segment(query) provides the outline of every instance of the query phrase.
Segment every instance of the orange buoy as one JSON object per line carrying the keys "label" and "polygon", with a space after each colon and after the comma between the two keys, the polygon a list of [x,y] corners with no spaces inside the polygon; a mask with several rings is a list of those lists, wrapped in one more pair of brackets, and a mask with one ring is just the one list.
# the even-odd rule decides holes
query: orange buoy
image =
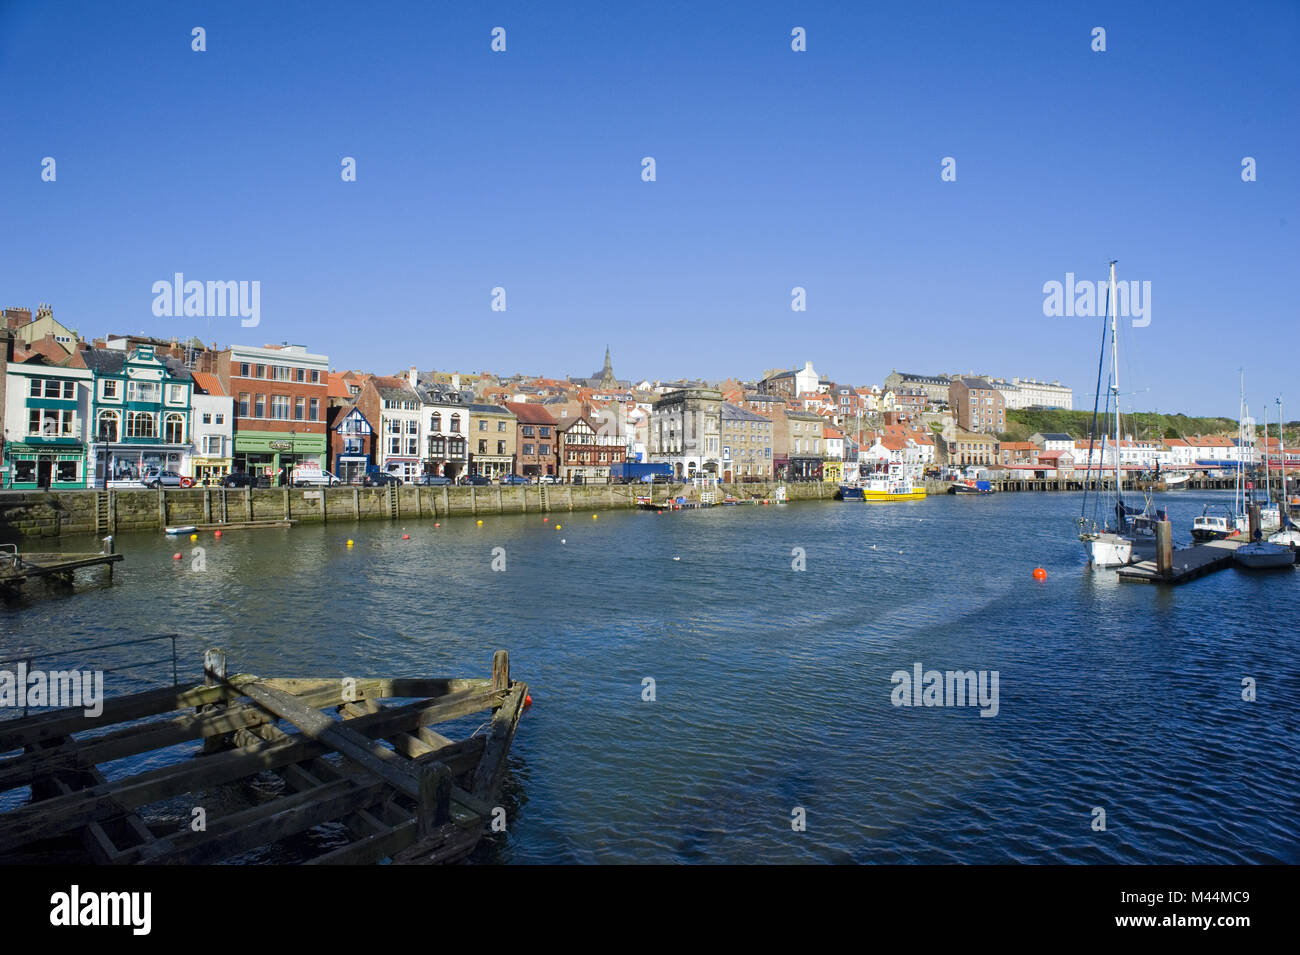
{"label": "orange buoy", "polygon": [[549,518],[547,517],[543,517],[543,521],[544,523],[548,522]]}
{"label": "orange buoy", "polygon": [[435,522],[435,528],[439,528],[440,526],[440,522]]}
{"label": "orange buoy", "polygon": [[661,511],[663,510],[659,510],[658,509],[657,514],[661,516],[663,512]]}
{"label": "orange buoy", "polygon": [[1036,567],[1033,572],[1033,578],[1036,580],[1045,580],[1047,575],[1046,571],[1041,567]]}
{"label": "orange buoy", "polygon": [[403,540],[408,540],[410,539],[410,535],[405,533],[402,537]]}
{"label": "orange buoy", "polygon": [[525,707],[530,707],[532,704],[532,698],[530,694],[526,694],[524,704]]}
{"label": "orange buoy", "polygon": [[182,559],[182,554],[178,552],[173,554],[173,560],[177,560],[178,561]]}

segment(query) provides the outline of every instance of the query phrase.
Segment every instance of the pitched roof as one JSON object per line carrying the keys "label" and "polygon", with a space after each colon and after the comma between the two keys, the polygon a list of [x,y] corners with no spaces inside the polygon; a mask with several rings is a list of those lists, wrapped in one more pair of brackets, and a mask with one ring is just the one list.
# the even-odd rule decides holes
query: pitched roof
{"label": "pitched roof", "polygon": [[219,379],[215,374],[195,371],[191,374],[197,387],[207,394],[212,395],[224,396],[226,393]]}
{"label": "pitched roof", "polygon": [[529,402],[506,402],[504,407],[514,414],[518,421],[525,424],[556,425],[556,420],[542,404]]}
{"label": "pitched roof", "polygon": [[328,373],[326,382],[327,386],[327,397],[332,398],[350,399],[352,395],[348,385],[349,378],[348,377],[351,373],[344,374],[334,373]]}
{"label": "pitched roof", "polygon": [[726,420],[738,420],[770,422],[770,418],[750,410],[728,402],[723,402],[721,406],[721,419]]}
{"label": "pitched roof", "polygon": [[372,381],[381,398],[389,400],[420,401],[420,397],[406,379],[387,376],[375,376]]}

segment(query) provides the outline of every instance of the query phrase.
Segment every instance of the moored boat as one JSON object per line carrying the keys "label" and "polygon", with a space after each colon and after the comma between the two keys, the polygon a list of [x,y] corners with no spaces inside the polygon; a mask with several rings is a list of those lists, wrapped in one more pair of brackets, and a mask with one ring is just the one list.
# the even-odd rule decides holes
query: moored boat
{"label": "moored boat", "polygon": [[1287,567],[1295,564],[1295,552],[1288,546],[1267,541],[1257,541],[1239,546],[1233,556],[1238,565],[1251,569],[1269,569]]}
{"label": "moored boat", "polygon": [[856,482],[839,486],[842,500],[861,500],[865,502],[887,502],[923,499],[927,496],[924,487],[916,485],[910,472],[901,463],[891,462],[885,470],[867,472],[860,476]]}
{"label": "moored boat", "polygon": [[[1191,534],[1194,540],[1200,542],[1238,538],[1246,531],[1245,518],[1236,515],[1224,505],[1206,505],[1202,514],[1194,518]],[[1220,508],[1225,512],[1221,514],[1211,513],[1211,508]]]}

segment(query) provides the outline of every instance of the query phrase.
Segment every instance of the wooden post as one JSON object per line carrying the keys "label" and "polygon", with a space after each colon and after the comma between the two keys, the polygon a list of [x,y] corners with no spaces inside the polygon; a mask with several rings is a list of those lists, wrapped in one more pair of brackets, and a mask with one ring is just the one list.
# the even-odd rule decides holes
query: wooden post
{"label": "wooden post", "polygon": [[1256,504],[1250,504],[1248,510],[1249,532],[1248,537],[1250,541],[1254,541],[1261,536],[1261,526],[1260,505]]}
{"label": "wooden post", "polygon": [[470,484],[472,514],[477,515],[476,486]]}
{"label": "wooden post", "polygon": [[[210,648],[204,652],[204,686],[218,686],[226,679],[226,656],[224,650],[217,648]],[[203,742],[202,752],[206,754],[219,751],[227,747],[227,742],[225,736],[206,736]],[[224,707],[224,704],[213,704],[206,707],[199,707],[198,713],[211,712]]]}
{"label": "wooden post", "polygon": [[354,487],[353,501],[354,505],[354,520],[359,520],[359,487]]}
{"label": "wooden post", "polygon": [[450,515],[448,486],[443,485],[442,489],[443,503],[443,516]]}
{"label": "wooden post", "polygon": [[1158,573],[1164,576],[1172,575],[1173,565],[1173,556],[1171,524],[1168,520],[1155,522],[1156,538],[1156,563]]}
{"label": "wooden post", "polygon": [[204,522],[208,524],[212,523],[211,518],[211,492],[210,488],[205,488],[203,492],[204,496]]}
{"label": "wooden post", "polygon": [[417,826],[419,838],[423,839],[431,835],[435,828],[445,824],[451,820],[450,810],[452,786],[452,777],[449,769],[442,762],[420,766],[418,775]]}
{"label": "wooden post", "polygon": [[508,690],[510,685],[508,652],[504,650],[499,650],[494,653],[492,664],[492,690]]}
{"label": "wooden post", "polygon": [[245,486],[245,500],[247,520],[250,524],[253,520],[253,508],[251,496],[252,490],[252,486]]}
{"label": "wooden post", "polygon": [[285,521],[290,520],[290,498],[288,485],[286,484],[283,488],[283,516]]}
{"label": "wooden post", "polygon": [[327,496],[329,488],[327,483],[325,487],[321,488],[320,504],[321,522],[322,524],[326,524]]}
{"label": "wooden post", "polygon": [[161,484],[158,485],[158,501],[159,523],[160,529],[165,529],[166,525],[166,503],[165,492]]}

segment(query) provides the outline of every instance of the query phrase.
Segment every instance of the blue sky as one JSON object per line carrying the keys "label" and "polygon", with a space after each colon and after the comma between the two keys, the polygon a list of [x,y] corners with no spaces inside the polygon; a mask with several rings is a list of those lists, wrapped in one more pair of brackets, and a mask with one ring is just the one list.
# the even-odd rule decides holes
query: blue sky
{"label": "blue sky", "polygon": [[[89,336],[126,331],[258,344],[289,340],[329,354],[335,367],[586,374],[599,367],[608,342],[621,377],[748,376],[809,359],[833,379],[868,385],[897,369],[1061,378],[1090,407],[1099,342],[1095,320],[1043,316],[1044,282],[1103,278],[1107,259],[1119,259],[1119,278],[1152,282],[1151,325],[1121,335],[1127,404],[1166,411],[1236,414],[1238,366],[1256,411],[1280,392],[1300,416],[1295,370],[1300,216],[1300,3],[830,4],[29,3],[0,1],[0,216],[0,298],[6,306],[52,302],[57,317]],[[242,330],[237,319],[154,317],[152,285],[178,271],[188,279],[261,281],[261,326]],[[341,157],[357,158],[357,182],[340,181]],[[807,29],[807,53],[790,50],[792,27]],[[807,289],[807,312],[790,311],[792,287]],[[507,29],[505,54],[490,51],[492,27]],[[641,181],[641,157],[656,158],[657,182]],[[207,29],[207,52],[191,51],[192,27]],[[957,181],[940,181],[940,160],[955,157]],[[507,312],[490,311],[494,286],[506,288]],[[1241,181],[1244,156],[1256,158],[1258,181]],[[1106,53],[1090,49],[1094,26],[1106,28]],[[56,158],[57,181],[41,181],[43,157]]]}

